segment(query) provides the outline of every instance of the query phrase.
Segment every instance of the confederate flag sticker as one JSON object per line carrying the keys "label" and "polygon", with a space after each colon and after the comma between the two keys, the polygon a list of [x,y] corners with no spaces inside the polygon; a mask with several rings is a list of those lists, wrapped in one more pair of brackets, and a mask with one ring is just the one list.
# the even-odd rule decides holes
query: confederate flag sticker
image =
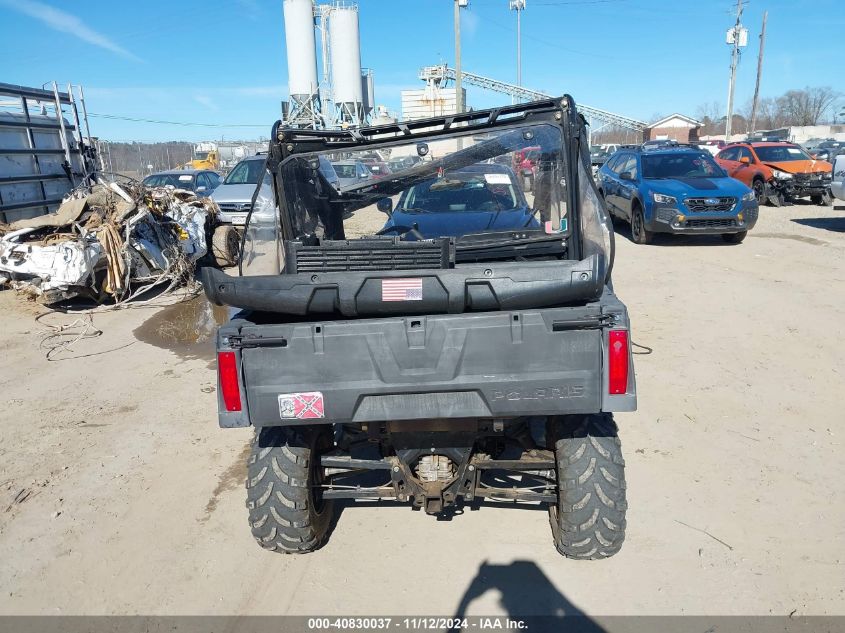
{"label": "confederate flag sticker", "polygon": [[302,393],[279,394],[278,399],[281,419],[313,419],[325,417],[323,395],[321,392],[300,392]]}

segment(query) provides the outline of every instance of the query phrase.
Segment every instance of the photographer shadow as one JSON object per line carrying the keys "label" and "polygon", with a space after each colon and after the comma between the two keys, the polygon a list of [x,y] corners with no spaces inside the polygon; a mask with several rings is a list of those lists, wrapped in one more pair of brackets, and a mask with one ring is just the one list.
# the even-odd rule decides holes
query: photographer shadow
{"label": "photographer shadow", "polygon": [[533,561],[520,560],[503,565],[491,564],[485,561],[480,566],[476,575],[465,591],[455,612],[455,618],[465,618],[470,604],[491,590],[499,591],[500,596],[499,603],[510,619],[526,618],[531,624],[526,628],[531,631],[560,631],[565,624],[566,633],[604,633],[605,629],[568,600]]}

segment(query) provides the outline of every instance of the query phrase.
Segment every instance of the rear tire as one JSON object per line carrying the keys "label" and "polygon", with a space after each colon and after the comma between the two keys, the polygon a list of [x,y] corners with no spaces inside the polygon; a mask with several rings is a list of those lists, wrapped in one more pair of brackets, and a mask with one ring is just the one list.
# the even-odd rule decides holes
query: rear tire
{"label": "rear tire", "polygon": [[631,221],[631,231],[632,239],[635,243],[645,245],[651,243],[654,234],[646,229],[643,213],[641,208],[637,206],[633,209]]}
{"label": "rear tire", "polygon": [[741,231],[743,232],[721,234],[722,239],[727,243],[732,244],[739,244],[745,239],[747,235],[747,231]]}
{"label": "rear tire", "polygon": [[324,429],[305,427],[265,427],[256,433],[248,463],[247,482],[247,505],[252,533],[259,544],[266,549],[287,554],[298,554],[311,552],[319,548],[326,539],[333,515],[333,502],[323,500],[318,487],[322,479],[322,468],[319,463],[320,454],[331,446],[331,438]]}
{"label": "rear tire", "polygon": [[217,265],[221,267],[233,266],[237,263],[240,249],[240,236],[237,230],[231,225],[226,224],[215,227],[212,237],[212,254]]}
{"label": "rear tire", "polygon": [[555,545],[559,553],[568,558],[588,560],[608,558],[620,551],[625,536],[627,504],[623,457],[615,423],[610,413],[580,416],[568,416],[549,422],[554,443],[558,489],[558,503],[548,508]]}

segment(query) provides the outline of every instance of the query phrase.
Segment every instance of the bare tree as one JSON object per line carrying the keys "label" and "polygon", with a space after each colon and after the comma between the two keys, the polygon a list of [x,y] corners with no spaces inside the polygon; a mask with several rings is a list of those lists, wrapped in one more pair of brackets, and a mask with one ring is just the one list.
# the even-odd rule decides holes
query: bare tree
{"label": "bare tree", "polygon": [[701,135],[716,135],[724,133],[725,117],[724,110],[719,102],[715,101],[699,105],[696,111],[696,118],[702,122]]}
{"label": "bare tree", "polygon": [[777,104],[785,119],[787,124],[800,126],[817,125],[839,96],[831,87],[818,87],[812,88],[808,87],[803,90],[790,90],[777,100]]}
{"label": "bare tree", "polygon": [[776,99],[768,97],[760,100],[758,105],[757,122],[757,128],[761,130],[771,130],[785,126],[785,119]]}

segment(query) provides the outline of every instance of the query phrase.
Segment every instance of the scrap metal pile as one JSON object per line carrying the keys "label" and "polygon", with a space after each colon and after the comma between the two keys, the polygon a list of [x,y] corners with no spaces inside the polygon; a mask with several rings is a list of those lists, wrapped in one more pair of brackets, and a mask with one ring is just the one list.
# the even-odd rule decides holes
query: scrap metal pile
{"label": "scrap metal pile", "polygon": [[75,297],[86,297],[100,303],[120,303],[136,298],[160,284],[168,284],[163,293],[193,281],[194,264],[207,253],[207,229],[216,212],[214,203],[206,199],[199,199],[191,192],[170,187],[149,189],[137,183],[119,185],[101,179],[97,184],[75,190],[61,204],[57,212],[0,226],[0,285],[7,284],[48,304]]}

